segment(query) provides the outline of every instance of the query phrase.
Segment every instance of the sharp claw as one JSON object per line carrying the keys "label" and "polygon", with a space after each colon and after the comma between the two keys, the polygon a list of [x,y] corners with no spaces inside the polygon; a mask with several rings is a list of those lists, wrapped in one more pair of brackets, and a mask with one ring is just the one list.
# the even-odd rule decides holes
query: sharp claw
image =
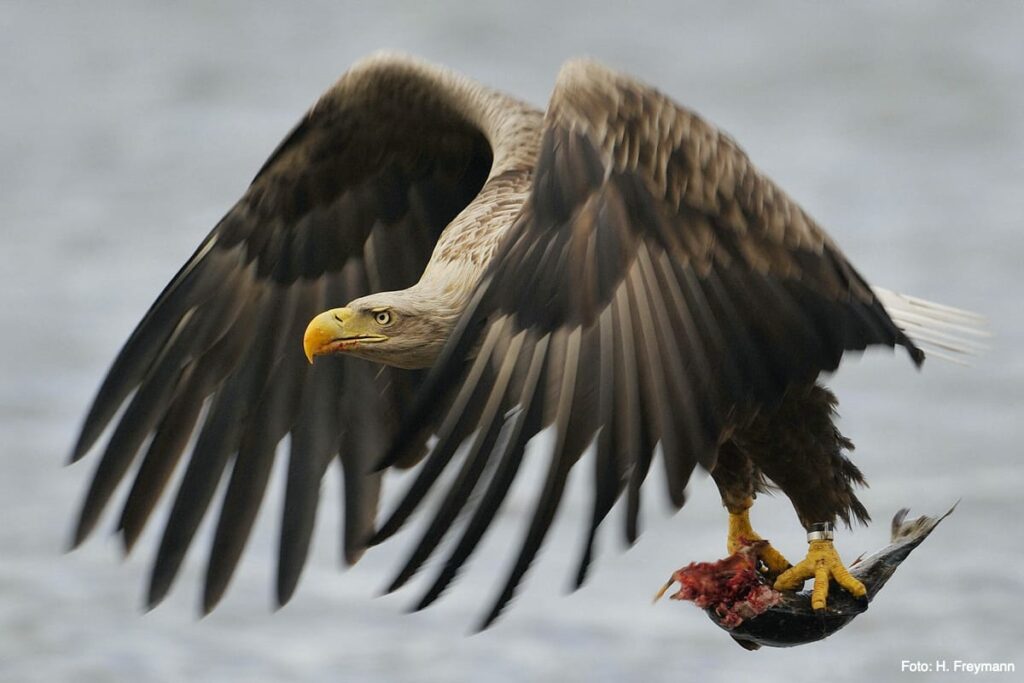
{"label": "sharp claw", "polygon": [[830,541],[820,540],[811,542],[807,557],[795,566],[779,575],[774,584],[774,588],[781,591],[796,590],[800,588],[806,579],[813,578],[814,582],[811,597],[812,608],[816,610],[826,609],[830,578],[834,578],[840,586],[856,598],[865,599],[867,591],[863,584],[849,573],[842,563]]}
{"label": "sharp claw", "polygon": [[855,598],[865,598],[867,593],[866,588],[861,582],[849,576],[847,580],[842,580],[836,577],[838,583]]}
{"label": "sharp claw", "polygon": [[841,565],[837,565],[832,568],[832,575],[841,586],[855,598],[861,598],[866,597],[866,589],[862,582],[853,577],[846,568]]}

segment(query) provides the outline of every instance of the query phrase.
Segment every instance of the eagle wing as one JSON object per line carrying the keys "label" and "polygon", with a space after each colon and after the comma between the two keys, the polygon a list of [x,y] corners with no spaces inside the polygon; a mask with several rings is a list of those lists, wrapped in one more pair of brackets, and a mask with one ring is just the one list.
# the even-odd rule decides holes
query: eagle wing
{"label": "eagle wing", "polygon": [[464,433],[473,435],[460,467],[413,552],[390,585],[393,591],[405,583],[434,551],[460,513],[467,512],[460,537],[418,606],[425,607],[441,594],[476,547],[508,493],[531,437],[550,425],[546,475],[511,572],[482,624],[485,628],[500,614],[533,560],[559,507],[569,472],[595,438],[592,509],[576,582],[584,581],[597,529],[619,497],[626,496],[626,539],[637,538],[641,489],[659,442],[670,500],[681,507],[690,474],[698,464],[710,470],[722,432],[739,416],[777,402],[787,387],[837,367],[843,352],[877,344],[906,346],[917,363],[924,356],[892,321],[872,291],[831,240],[802,209],[756,169],[732,139],[651,88],[585,60],[564,66],[550,101],[532,193],[454,331],[382,465],[404,458],[412,435],[434,430],[439,437],[400,503],[381,526],[372,542],[380,542],[398,530],[451,462]]}
{"label": "eagle wing", "polygon": [[[352,563],[360,554],[373,524],[381,478],[371,468],[403,414],[422,373],[372,366],[358,359],[330,358],[309,367],[299,344],[305,326],[314,314],[371,292],[406,288],[418,280],[444,227],[476,195],[491,169],[492,153],[484,134],[463,115],[449,75],[406,60],[377,58],[349,71],[305,116],[267,161],[240,200],[220,221],[157,299],[117,356],[88,413],[72,457],[82,458],[112,422],[113,428],[84,501],[73,541],[77,545],[90,533],[119,483],[141,458],[118,525],[128,549],[136,541],[183,453],[190,453],[153,566],[148,600],[151,605],[163,599],[224,476],[228,478],[206,573],[204,607],[207,611],[220,599],[244,547],[266,487],[278,442],[290,434],[290,452],[280,546],[277,599],[283,603],[292,594],[306,557],[323,474],[332,458],[339,455],[344,474],[345,558]],[[410,461],[417,457],[422,444],[409,444]]]}

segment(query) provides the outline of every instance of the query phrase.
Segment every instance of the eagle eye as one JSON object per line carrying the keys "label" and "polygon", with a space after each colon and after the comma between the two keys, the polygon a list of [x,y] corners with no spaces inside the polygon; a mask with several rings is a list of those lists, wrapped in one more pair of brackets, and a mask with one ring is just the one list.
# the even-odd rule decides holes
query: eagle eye
{"label": "eagle eye", "polygon": [[376,323],[383,326],[390,324],[392,320],[392,316],[389,310],[380,310],[375,312],[374,317]]}

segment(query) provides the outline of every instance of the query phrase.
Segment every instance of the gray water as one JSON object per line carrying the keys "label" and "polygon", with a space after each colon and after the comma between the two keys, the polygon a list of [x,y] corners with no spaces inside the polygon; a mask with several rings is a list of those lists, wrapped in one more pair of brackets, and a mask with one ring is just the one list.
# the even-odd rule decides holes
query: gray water
{"label": "gray water", "polygon": [[[1021,435],[1024,324],[1020,305],[1024,243],[1024,6],[1021,2],[657,3],[525,2],[347,3],[195,2],[1,3],[0,8],[0,273],[0,679],[13,681],[634,680],[777,681],[927,680],[899,673],[901,660],[1013,661],[1022,668]],[[498,586],[530,509],[536,462],[462,581],[434,609],[403,615],[417,591],[374,599],[413,539],[407,533],[344,572],[338,559],[338,476],[329,473],[311,562],[293,602],[275,614],[269,607],[281,501],[279,476],[227,599],[212,616],[197,620],[198,584],[207,551],[197,548],[169,600],[149,614],[139,607],[155,533],[124,563],[115,539],[103,532],[73,554],[64,554],[72,515],[97,458],[62,468],[85,407],[113,355],[150,302],[306,107],[355,59],[381,47],[399,48],[445,64],[543,105],[562,60],[587,53],[650,81],[732,133],[760,166],[824,223],[869,281],[986,313],[996,336],[991,351],[968,369],[932,362],[917,374],[903,356],[878,351],[846,362],[832,382],[841,399],[842,427],[857,443],[856,459],[873,484],[862,496],[876,521],[837,540],[847,560],[885,544],[889,516],[904,505],[931,514],[962,498],[958,511],[907,561],[868,612],[831,640],[792,650],[745,653],[689,604],[649,602],[653,592],[678,565],[722,555],[726,522],[710,480],[695,476],[687,508],[672,518],[655,493],[641,542],[624,554],[616,533],[606,533],[596,573],[585,589],[565,594],[585,515],[587,476],[578,476],[545,552],[507,616],[487,633],[468,635]],[[754,523],[792,558],[804,548],[803,535],[786,500],[759,500]]]}

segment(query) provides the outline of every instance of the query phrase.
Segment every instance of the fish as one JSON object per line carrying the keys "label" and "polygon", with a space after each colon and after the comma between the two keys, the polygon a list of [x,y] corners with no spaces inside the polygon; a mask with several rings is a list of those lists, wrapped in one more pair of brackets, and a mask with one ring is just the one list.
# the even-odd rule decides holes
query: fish
{"label": "fish", "polygon": [[[890,543],[869,556],[859,558],[849,565],[850,574],[863,583],[867,591],[863,598],[856,598],[841,588],[833,581],[829,591],[828,606],[822,611],[811,607],[811,590],[775,592],[765,575],[752,570],[754,553],[745,548],[717,563],[694,563],[674,573],[658,597],[674,582],[679,581],[683,586],[672,598],[692,601],[702,608],[714,623],[726,631],[740,645],[749,651],[765,647],[791,647],[821,640],[840,630],[865,611],[898,568],[906,559],[956,507],[956,502],[941,516],[922,516],[908,521],[909,508],[900,509],[892,518]],[[743,594],[736,598],[737,585]]]}

